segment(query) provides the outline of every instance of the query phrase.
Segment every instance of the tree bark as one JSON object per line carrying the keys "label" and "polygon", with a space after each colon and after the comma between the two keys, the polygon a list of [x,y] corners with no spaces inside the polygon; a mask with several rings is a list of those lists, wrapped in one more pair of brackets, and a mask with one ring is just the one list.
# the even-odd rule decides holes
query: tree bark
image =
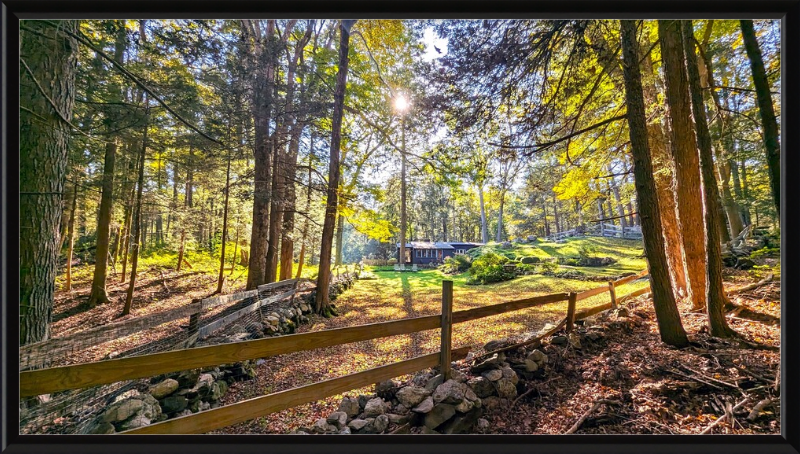
{"label": "tree bark", "polygon": [[335,249],[335,253],[334,266],[337,267],[343,264],[343,241],[344,221],[345,221],[344,217],[341,213],[337,213],[337,225],[336,232]]}
{"label": "tree bark", "polygon": [[308,171],[308,179],[307,194],[305,209],[305,219],[302,232],[301,247],[298,259],[298,267],[296,277],[298,280],[301,276],[305,258],[306,244],[308,235],[310,214],[312,182],[312,161],[314,146],[314,137],[312,132],[309,140]]}
{"label": "tree bark", "polygon": [[671,131],[672,152],[676,167],[677,203],[687,269],[687,279],[693,310],[705,309],[706,262],[703,234],[703,201],[698,195],[702,193],[699,156],[691,116],[691,111],[679,20],[658,20],[658,26],[666,88],[666,97],[672,126]]}
{"label": "tree bark", "polygon": [[74,248],[74,240],[75,214],[77,206],[78,185],[77,178],[73,186],[73,197],[72,197],[70,214],[67,228],[68,244],[66,280],[66,291],[72,291],[72,264]]}
{"label": "tree bark", "polygon": [[500,197],[500,203],[498,213],[498,222],[495,241],[499,244],[502,240],[503,219],[504,199],[504,194],[505,193],[501,192]]}
{"label": "tree bark", "polygon": [[[268,20],[264,38],[250,32],[252,21],[245,20],[242,27],[245,40],[254,41],[251,51],[254,97],[252,106],[255,129],[253,215],[248,272],[247,289],[253,289],[265,283],[266,273],[266,260],[269,222],[270,188],[272,163],[269,142],[269,128],[273,103],[273,89],[275,68],[273,64],[275,20]],[[259,30],[254,24],[255,30]]]}
{"label": "tree bark", "polygon": [[340,20],[340,40],[337,79],[334,95],[334,106],[332,120],[332,127],[327,195],[326,207],[322,235],[315,307],[316,312],[325,315],[331,315],[329,292],[331,252],[338,200],[338,192],[340,180],[340,164],[339,159],[340,153],[341,131],[347,75],[350,29],[355,22],[354,20]]}
{"label": "tree bark", "polygon": [[139,161],[139,169],[137,189],[132,225],[135,228],[132,236],[134,242],[131,248],[131,271],[129,285],[127,291],[125,303],[121,316],[130,314],[137,273],[139,253],[139,230],[141,230],[141,218],[145,160],[148,140],[149,114],[148,98],[146,94],[144,97],[145,107],[145,116],[142,138],[142,144]]}
{"label": "tree bark", "polygon": [[220,266],[217,287],[215,293],[221,293],[224,280],[225,257],[227,237],[228,218],[230,181],[231,159],[231,154],[229,150],[227,158],[226,178],[224,194],[223,221],[221,237],[221,241]]}
{"label": "tree bark", "polygon": [[[71,120],[74,103],[77,45],[76,41],[41,21],[24,21],[25,26],[35,32],[20,30],[20,63],[19,84],[20,104],[35,114],[20,109],[19,127],[20,187],[19,223],[20,228],[19,247],[20,310],[19,331],[21,345],[45,340],[49,337],[54,295],[60,239],[59,227],[62,214],[62,194],[64,189],[70,129],[65,120]],[[66,20],[59,24],[65,31],[77,32],[78,21]]]}
{"label": "tree bark", "polygon": [[692,105],[692,110],[697,132],[705,205],[705,239],[707,256],[706,295],[706,307],[711,336],[729,337],[734,333],[725,320],[724,307],[728,301],[724,290],[722,278],[722,263],[720,254],[719,221],[719,195],[717,183],[714,173],[711,139],[708,127],[695,51],[692,20],[684,20],[682,24],[683,45],[685,54]]}
{"label": "tree bark", "polygon": [[481,214],[481,238],[483,243],[485,244],[489,241],[487,220],[485,206],[483,190],[483,185],[479,185],[478,188],[479,199]]}
{"label": "tree bark", "polygon": [[648,143],[648,134],[639,63],[639,51],[636,39],[636,21],[622,20],[620,24],[626,101],[636,190],[642,226],[645,254],[647,258],[654,304],[661,340],[666,343],[678,347],[686,347],[689,342],[683,327],[671,287],[667,261],[663,240],[660,213]]}
{"label": "tree bark", "polygon": [[766,156],[774,205],[779,216],[780,214],[780,154],[779,131],[770,92],[770,88],[758,42],[756,37],[752,20],[739,20],[746,51],[750,62],[753,80],[755,87],[763,130],[763,138],[766,151]]}
{"label": "tree bark", "polygon": [[[677,206],[674,189],[676,185],[674,163],[670,154],[665,126],[660,120],[665,116],[656,114],[648,125],[648,139],[652,163],[656,172],[653,176],[655,181],[657,198],[660,210],[663,239],[665,245],[671,280],[677,297],[686,295],[688,291],[687,285],[685,255],[682,244],[682,235],[677,216]],[[643,77],[644,97],[647,105],[654,106],[659,105],[655,71],[650,53],[643,57],[645,63]],[[645,42],[650,47],[649,39]]]}

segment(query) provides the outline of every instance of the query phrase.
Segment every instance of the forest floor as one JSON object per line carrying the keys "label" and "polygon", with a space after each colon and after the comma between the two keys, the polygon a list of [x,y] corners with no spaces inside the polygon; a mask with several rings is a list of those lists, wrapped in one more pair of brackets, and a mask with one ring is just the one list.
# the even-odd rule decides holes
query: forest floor
{"label": "forest floor", "polygon": [[[697,433],[725,412],[725,401],[741,402],[742,376],[755,380],[762,389],[746,391],[758,396],[765,395],[780,361],[778,351],[752,349],[718,342],[704,334],[704,317],[682,310],[684,325],[694,343],[689,349],[673,350],[660,343],[651,304],[641,299],[631,304],[643,320],[632,331],[613,335],[602,351],[588,349],[559,352],[559,359],[534,391],[511,408],[487,413],[495,433],[564,433],[597,398],[620,399],[625,405],[612,415],[598,411],[585,421],[579,433]],[[329,319],[313,316],[310,323],[298,327],[299,333],[440,313],[442,279],[454,279],[454,310],[463,310],[540,294],[591,289],[602,283],[535,275],[486,286],[463,286],[464,275],[449,277],[434,269],[416,273],[375,272],[377,280],[359,280],[335,302],[340,316]],[[259,360],[255,380],[234,383],[222,401],[224,405],[438,351],[439,339],[437,330],[283,355]],[[131,317],[181,306],[194,299],[209,296],[216,286],[216,276],[184,270],[180,272],[153,267],[145,268],[138,280]],[[564,302],[458,324],[453,329],[454,348],[470,345],[479,354],[483,344],[490,340],[533,332],[564,317]],[[733,302],[747,307],[727,317],[732,327],[753,341],[776,347],[780,341],[780,287],[778,281],[735,297]],[[116,320],[124,301],[124,286],[113,282],[108,286],[113,303],[89,309],[84,306],[90,283],[89,272],[86,279],[78,279],[71,292],[58,291],[54,314],[53,337]],[[303,405],[223,429],[215,433],[288,433],[336,410],[343,394]],[[166,324],[143,335],[101,345],[84,352],[74,352],[68,362],[94,361],[113,351],[128,348],[174,332],[179,327]],[[741,420],[734,430],[724,423],[714,429],[739,433],[778,433],[777,408],[767,408],[769,414],[751,424]],[[623,269],[605,271],[610,275],[643,269],[645,261],[636,255],[642,250],[631,249]],[[755,281],[747,272],[726,269],[726,287],[737,287]],[[601,295],[578,303],[579,309],[605,303],[608,296]],[[644,285],[634,282],[618,289],[617,296],[625,295]],[[243,280],[226,283],[224,294],[243,289]],[[349,391],[347,395],[372,393],[371,387]],[[668,392],[672,385],[677,386],[680,399]],[[667,389],[665,396],[652,394],[661,388]],[[698,379],[711,383],[697,389]],[[754,401],[742,407],[751,410]],[[683,390],[695,387],[688,395]],[[608,370],[619,371],[610,376]]]}

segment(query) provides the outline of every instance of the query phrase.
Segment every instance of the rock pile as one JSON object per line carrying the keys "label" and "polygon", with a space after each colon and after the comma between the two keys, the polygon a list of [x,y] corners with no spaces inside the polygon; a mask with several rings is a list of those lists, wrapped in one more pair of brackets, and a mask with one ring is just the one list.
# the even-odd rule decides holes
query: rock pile
{"label": "rock pile", "polygon": [[250,361],[229,365],[225,365],[208,370],[192,370],[173,373],[151,379],[149,388],[142,391],[134,389],[126,392],[113,399],[105,410],[83,427],[79,432],[85,434],[110,434],[140,427],[172,418],[188,415],[219,406],[219,399],[226,394],[230,383],[255,377],[254,364]]}

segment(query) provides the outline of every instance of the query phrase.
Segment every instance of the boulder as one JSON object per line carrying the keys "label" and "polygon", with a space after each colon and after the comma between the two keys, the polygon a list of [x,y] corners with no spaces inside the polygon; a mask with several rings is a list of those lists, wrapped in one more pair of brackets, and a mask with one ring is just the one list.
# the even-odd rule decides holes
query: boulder
{"label": "boulder", "polygon": [[426,414],[424,421],[424,425],[430,429],[435,429],[448,420],[456,414],[455,406],[447,404],[441,403],[434,406],[432,410]]}
{"label": "boulder", "polygon": [[548,363],[548,359],[547,355],[540,350],[535,349],[530,353],[528,354],[527,359],[535,362],[540,365]]}
{"label": "boulder", "polygon": [[197,392],[201,397],[205,397],[211,395],[213,385],[215,381],[212,375],[207,373],[205,373],[200,375],[196,384],[192,389],[192,390]]}
{"label": "boulder", "polygon": [[460,383],[464,383],[470,378],[465,374],[457,369],[452,369],[451,372],[451,378],[456,381]]}
{"label": "boulder", "polygon": [[463,415],[458,415],[446,423],[439,429],[442,434],[458,434],[469,433],[476,424],[482,413],[482,410],[476,408]]}
{"label": "boulder", "polygon": [[388,400],[392,399],[395,395],[399,387],[399,382],[392,380],[388,380],[381,382],[376,385],[376,392],[377,396],[382,398]]}
{"label": "boulder", "polygon": [[495,369],[499,367],[503,359],[499,354],[495,353],[492,356],[477,364],[476,364],[470,368],[471,372],[476,373],[480,373],[491,369]]}
{"label": "boulder", "polygon": [[526,358],[525,363],[525,370],[529,372],[534,372],[538,370],[539,368],[539,364],[534,361]]}
{"label": "boulder", "polygon": [[455,408],[457,412],[462,413],[466,413],[472,409],[475,406],[473,402],[469,400],[465,399],[464,400],[457,404]]}
{"label": "boulder", "polygon": [[154,385],[149,388],[148,393],[152,395],[155,399],[161,399],[173,393],[179,388],[179,384],[177,380],[168,378]]}
{"label": "boulder", "polygon": [[450,379],[437,387],[432,395],[434,403],[457,404],[464,400],[464,391],[465,385],[454,380]]}
{"label": "boulder", "polygon": [[431,394],[431,393],[424,388],[416,386],[407,386],[397,391],[396,396],[397,399],[400,403],[407,408],[412,408],[422,402],[425,398]]}
{"label": "boulder", "polygon": [[433,409],[434,405],[433,398],[428,396],[418,405],[411,410],[418,413],[422,413],[424,414],[429,412]]}
{"label": "boulder", "polygon": [[169,414],[177,413],[187,408],[189,401],[184,396],[170,396],[160,400],[160,405],[163,412]]}
{"label": "boulder", "polygon": [[569,339],[565,336],[555,336],[550,340],[551,344],[556,345],[562,346],[567,345]]}
{"label": "boulder", "polygon": [[346,413],[348,418],[353,418],[361,412],[361,408],[359,405],[358,399],[355,398],[345,397],[342,401],[337,411]]}
{"label": "boulder", "polygon": [[477,431],[481,433],[485,433],[488,432],[490,425],[489,421],[483,418],[479,418],[476,423],[476,427]]}
{"label": "boulder", "polygon": [[356,431],[360,430],[365,427],[368,423],[366,420],[362,419],[353,419],[348,425],[349,428]]}
{"label": "boulder", "polygon": [[374,429],[376,433],[383,433],[388,427],[390,421],[386,414],[383,414],[376,417],[373,423]]}
{"label": "boulder", "polygon": [[368,418],[371,417],[376,417],[379,415],[384,414],[385,410],[384,403],[382,399],[378,397],[371,399],[365,404],[364,411],[364,416]]}
{"label": "boulder", "polygon": [[471,379],[467,382],[467,386],[474,391],[478,398],[483,398],[488,397],[495,394],[495,389],[491,381],[490,381],[484,377],[476,377]]}
{"label": "boulder", "polygon": [[511,399],[517,396],[517,390],[515,384],[509,379],[502,378],[495,383],[499,397],[507,399]]}
{"label": "boulder", "polygon": [[328,423],[337,426],[338,429],[341,429],[346,426],[347,422],[348,416],[345,412],[337,411],[328,416],[326,420]]}
{"label": "boulder", "polygon": [[180,372],[176,378],[178,382],[180,388],[192,388],[197,383],[200,373],[198,370],[190,370],[186,371]]}
{"label": "boulder", "polygon": [[410,421],[410,417],[408,415],[388,414],[387,413],[388,420],[390,423],[398,425],[402,425],[407,423]]}
{"label": "boulder", "polygon": [[503,378],[503,373],[501,370],[497,369],[494,369],[487,371],[482,374],[483,377],[492,382],[495,382]]}
{"label": "boulder", "polygon": [[511,367],[506,366],[501,369],[500,369],[502,374],[502,378],[509,379],[515,385],[518,383],[519,379],[516,373]]}
{"label": "boulder", "polygon": [[437,374],[427,381],[427,382],[424,387],[427,391],[432,392],[440,385],[444,382],[444,378],[441,374]]}

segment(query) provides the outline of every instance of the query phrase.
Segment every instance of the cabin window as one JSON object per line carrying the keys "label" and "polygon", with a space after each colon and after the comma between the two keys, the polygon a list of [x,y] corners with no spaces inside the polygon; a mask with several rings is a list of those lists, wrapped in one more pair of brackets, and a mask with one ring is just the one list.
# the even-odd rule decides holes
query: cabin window
{"label": "cabin window", "polygon": [[419,250],[415,250],[415,256],[419,258],[420,256],[421,258],[421,251]]}

